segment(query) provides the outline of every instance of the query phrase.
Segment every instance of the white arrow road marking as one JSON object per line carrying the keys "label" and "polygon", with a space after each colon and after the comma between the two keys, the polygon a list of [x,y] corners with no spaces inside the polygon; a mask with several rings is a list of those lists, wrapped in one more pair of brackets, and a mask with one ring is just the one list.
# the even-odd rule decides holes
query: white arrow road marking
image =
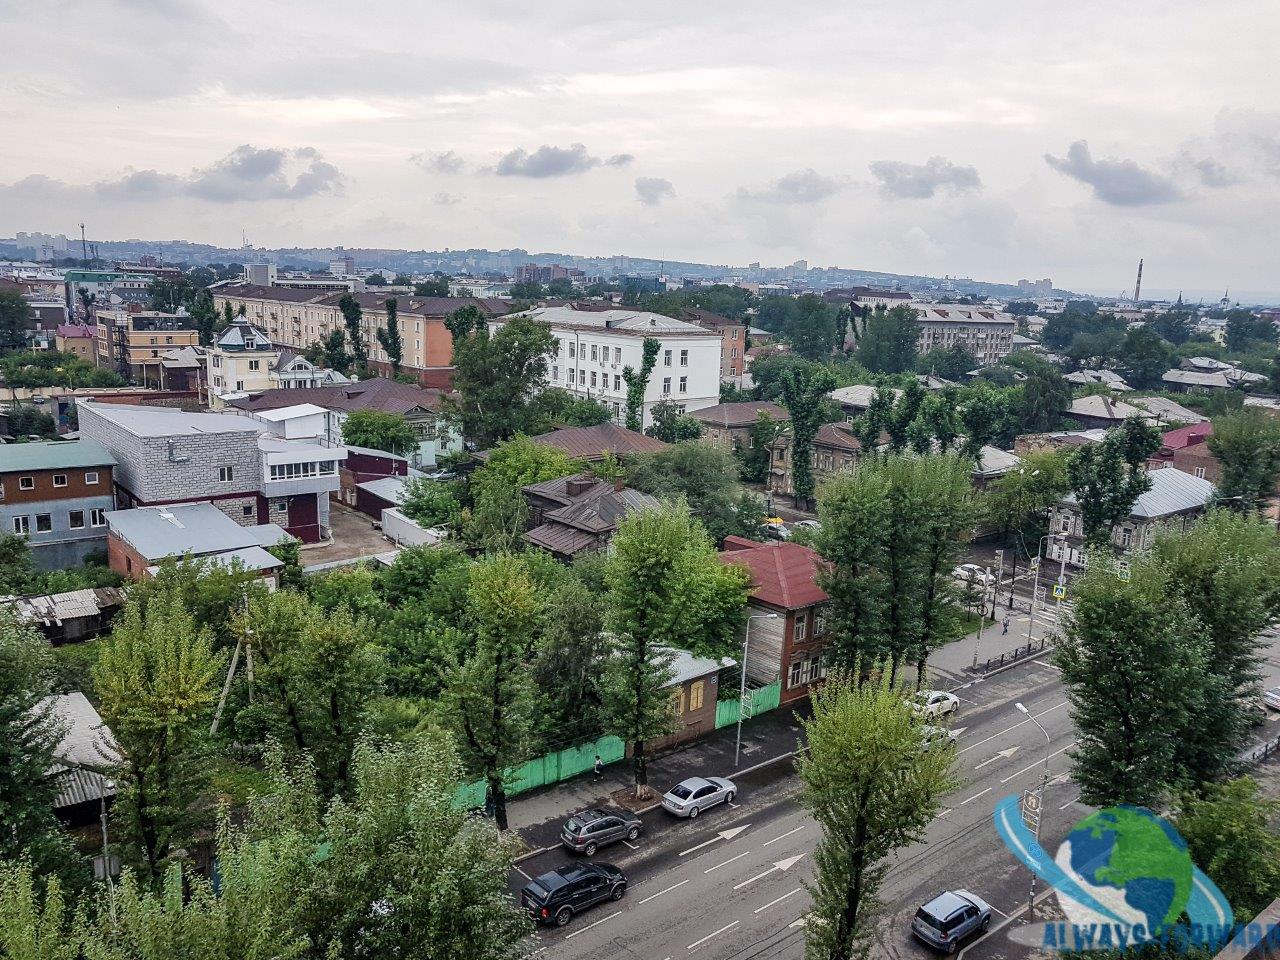
{"label": "white arrow road marking", "polygon": [[804,824],[768,841],[764,842],[763,846],[767,846],[786,838],[804,829]]}
{"label": "white arrow road marking", "polygon": [[[1029,722],[1029,720],[1024,719],[1012,725],[958,751],[958,754],[962,754],[1010,731]],[[1063,707],[1068,706],[1068,701],[1064,700],[1058,704],[1034,715],[1037,719],[1047,714]]]}
{"label": "white arrow road marking", "polygon": [[961,735],[967,730],[967,727],[953,727],[951,732],[952,732],[954,736],[958,738]]}
{"label": "white arrow road marking", "polygon": [[806,915],[799,918],[788,925],[790,929],[791,928],[803,927],[806,925],[807,915]]}
{"label": "white arrow road marking", "polygon": [[797,893],[799,893],[804,888],[800,887],[792,890],[785,894],[754,910],[753,913],[758,914],[764,910],[785,900]]}
{"label": "white arrow road marking", "polygon": [[751,824],[746,824],[741,826],[721,831],[713,838],[677,854],[681,857],[706,847],[721,840],[729,840],[734,838],[748,828]]}
{"label": "white arrow road marking", "polygon": [[704,874],[707,874],[749,855],[751,851],[748,850],[743,852],[738,855],[704,870]]}
{"label": "white arrow road marking", "polygon": [[687,946],[687,950],[692,951],[702,944],[737,925],[739,921],[735,920],[720,929],[693,943]]}
{"label": "white arrow road marking", "polygon": [[689,882],[691,878],[687,878],[665,889],[647,897],[639,901],[639,904],[642,905]]}
{"label": "white arrow road marking", "polygon": [[974,769],[981,769],[1001,758],[1007,759],[1011,757],[1018,751],[1019,747],[1016,745],[998,752],[992,757],[985,761],[976,765]]}
{"label": "white arrow road marking", "polygon": [[570,939],[595,927],[612,919],[621,914],[621,909],[614,913],[569,934],[565,939]]}
{"label": "white arrow road marking", "polygon": [[774,863],[772,867],[732,887],[735,891],[775,872],[784,872],[795,864],[805,855],[801,854],[794,857],[785,859]]}

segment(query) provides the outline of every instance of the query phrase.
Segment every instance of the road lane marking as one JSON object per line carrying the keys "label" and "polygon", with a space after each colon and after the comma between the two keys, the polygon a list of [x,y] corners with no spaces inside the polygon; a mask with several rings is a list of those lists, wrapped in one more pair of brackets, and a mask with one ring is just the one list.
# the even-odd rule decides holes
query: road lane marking
{"label": "road lane marking", "polygon": [[1018,750],[1020,746],[1016,745],[998,752],[990,758],[975,766],[975,770],[981,769],[999,759],[1007,759],[1014,755]]}
{"label": "road lane marking", "polygon": [[689,882],[693,878],[687,878],[665,889],[647,897],[639,901],[639,905],[642,905]]}
{"label": "road lane marking", "polygon": [[933,818],[936,820],[944,819],[946,815],[953,811],[949,808],[945,808]]}
{"label": "road lane marking", "polygon": [[988,787],[979,793],[974,795],[963,801],[961,801],[960,805],[964,805],[990,792],[992,788]]}
{"label": "road lane marking", "polygon": [[702,849],[721,840],[731,840],[748,828],[751,824],[745,824],[741,826],[721,831],[714,837],[704,842],[679,853],[678,856],[683,857],[698,850]]}
{"label": "road lane marking", "polygon": [[788,858],[774,863],[772,867],[734,886],[733,890],[737,890],[775,872],[784,872],[801,860],[805,854],[801,854],[794,857]]}
{"label": "road lane marking", "polygon": [[726,801],[728,806],[735,809],[739,807],[740,805],[735,803],[732,801]]}
{"label": "road lane marking", "polygon": [[[979,746],[982,744],[1011,731],[1029,722],[1029,720],[1023,720],[1012,725],[958,751],[957,755],[962,754]],[[1037,719],[1049,713],[1068,705],[1069,701],[1064,700],[1060,703],[1039,713],[1034,715]]]}
{"label": "road lane marking", "polygon": [[796,828],[770,840],[765,842],[762,846],[767,846],[777,842],[805,829],[804,824]]}
{"label": "road lane marking", "polygon": [[1001,785],[1009,781],[1043,763],[1045,759],[1049,759],[1069,749],[1077,742],[1073,740],[1070,744],[1048,755],[1048,757],[1034,762],[1016,773],[1000,781]]}
{"label": "road lane marking", "polygon": [[514,869],[527,879],[531,881],[533,880],[533,877],[528,874],[519,867],[513,864]]}
{"label": "road lane marking", "polygon": [[624,838],[622,841],[626,846],[632,850],[636,850],[639,848]]}
{"label": "road lane marking", "polygon": [[988,906],[989,906],[1003,917],[1008,918],[1009,915],[992,904],[988,901]]}
{"label": "road lane marking", "polygon": [[568,935],[565,939],[570,939],[618,916],[623,911],[619,910],[614,913],[599,920]]}
{"label": "road lane marking", "polygon": [[750,851],[745,851],[734,857],[706,869],[703,872],[707,874],[749,855]]}
{"label": "road lane marking", "polygon": [[735,920],[709,935],[687,946],[687,950],[692,951],[704,943],[738,925],[739,921]]}
{"label": "road lane marking", "polygon": [[802,891],[803,887],[798,887],[754,910],[752,914],[757,914],[770,907],[777,904]]}
{"label": "road lane marking", "polygon": [[1069,800],[1069,801],[1058,808],[1060,812],[1068,807],[1078,802],[1079,797]]}

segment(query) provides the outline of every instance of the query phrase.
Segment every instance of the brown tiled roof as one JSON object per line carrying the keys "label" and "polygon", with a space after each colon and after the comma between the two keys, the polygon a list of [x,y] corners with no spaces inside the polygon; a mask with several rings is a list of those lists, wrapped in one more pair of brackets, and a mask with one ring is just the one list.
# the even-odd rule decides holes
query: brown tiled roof
{"label": "brown tiled roof", "polygon": [[[385,300],[396,298],[398,313],[426,317],[443,318],[466,306],[475,306],[488,316],[497,316],[507,313],[511,307],[508,301],[496,298],[446,297],[423,297],[385,292],[365,291],[351,294],[363,310],[385,311]],[[346,293],[253,285],[247,284],[220,288],[217,292],[223,296],[293,303],[308,303],[335,308]]]}
{"label": "brown tiled roof", "polygon": [[329,410],[348,412],[369,409],[402,414],[418,408],[434,411],[440,411],[445,392],[434,388],[426,388],[400,383],[379,376],[347,384],[340,384],[324,387],[293,389],[273,389],[254,393],[244,398],[229,401],[230,406],[251,411],[276,409],[306,403],[311,403]]}
{"label": "brown tiled roof", "polygon": [[710,329],[720,329],[725,327],[742,326],[746,325],[744,321],[736,320],[697,307],[687,307],[682,310],[680,319]]}
{"label": "brown tiled roof", "polygon": [[789,422],[791,418],[786,408],[776,403],[764,400],[721,404],[693,411],[689,415],[701,422],[723,427],[734,427],[749,426],[755,424],[760,414],[765,413],[777,422]]}
{"label": "brown tiled roof", "polygon": [[813,442],[815,446],[830,447],[857,452],[862,450],[861,445],[849,426],[844,423],[828,423],[820,426]]}
{"label": "brown tiled roof", "polygon": [[611,423],[588,427],[562,428],[532,438],[536,443],[557,448],[574,458],[590,461],[601,461],[607,451],[620,458],[631,454],[657,452],[667,449],[668,445],[662,441]]}
{"label": "brown tiled roof", "polygon": [[731,536],[726,538],[720,557],[723,562],[745,567],[752,576],[752,598],[782,609],[792,610],[803,609],[828,600],[829,596],[817,584],[818,565],[822,562],[817,552],[800,544],[781,542],[764,544],[744,538]]}

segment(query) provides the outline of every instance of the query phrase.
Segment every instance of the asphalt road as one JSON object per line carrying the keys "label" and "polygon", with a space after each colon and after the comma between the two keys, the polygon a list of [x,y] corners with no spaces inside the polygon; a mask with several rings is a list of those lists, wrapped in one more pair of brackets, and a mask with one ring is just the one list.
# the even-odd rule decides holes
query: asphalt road
{"label": "asphalt road", "polygon": [[[820,831],[798,802],[800,786],[789,758],[739,777],[739,803],[705,813],[695,821],[674,820],[659,809],[645,816],[645,833],[633,849],[619,844],[596,855],[624,869],[631,884],[623,901],[598,905],[578,916],[564,929],[540,929],[532,951],[549,960],[706,958],[710,960],[798,959],[803,955],[804,920],[810,901],[802,882],[812,877],[812,855]],[[995,907],[997,920],[1017,915],[1027,899],[1030,876],[1004,848],[990,819],[996,801],[1037,785],[1047,751],[1051,776],[1041,829],[1046,849],[1053,849],[1088,809],[1078,802],[1078,790],[1070,781],[1067,751],[1075,741],[1070,712],[1057,669],[1041,659],[956,690],[962,701],[952,727],[959,731],[957,767],[963,785],[948,795],[922,841],[900,852],[888,874],[874,957],[933,957],[909,935],[909,920],[918,906],[945,889],[963,887],[980,895]],[[513,892],[530,877],[566,861],[569,854],[553,850],[523,862],[512,876]],[[1280,659],[1275,652],[1266,666],[1270,684],[1280,682]],[[1050,742],[1014,705],[1021,700],[1047,732]],[[1278,732],[1280,723],[1267,723],[1258,738]],[[732,770],[707,770],[707,774],[733,776]]]}

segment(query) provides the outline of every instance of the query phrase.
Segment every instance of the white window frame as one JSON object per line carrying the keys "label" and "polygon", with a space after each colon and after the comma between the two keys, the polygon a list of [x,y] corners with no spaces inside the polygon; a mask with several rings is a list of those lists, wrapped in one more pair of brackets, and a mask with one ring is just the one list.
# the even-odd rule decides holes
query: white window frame
{"label": "white window frame", "polygon": [[106,526],[105,510],[102,508],[92,508],[90,512],[90,525],[93,527],[101,527]]}
{"label": "white window frame", "polygon": [[234,481],[234,465],[223,465],[218,468],[218,482],[223,483],[229,483]]}
{"label": "white window frame", "polygon": [[[35,514],[36,528],[36,533],[49,533],[53,531],[53,520],[52,513]],[[41,529],[41,521],[43,517],[47,523],[47,529]]]}
{"label": "white window frame", "polygon": [[26,515],[19,515],[12,518],[12,522],[13,534],[21,536],[30,536],[30,516]]}
{"label": "white window frame", "polygon": [[53,486],[56,488],[64,488],[68,486],[68,478],[66,474],[54,474],[52,478]]}
{"label": "white window frame", "polygon": [[688,392],[688,376],[680,376],[678,384],[678,391],[683,394]]}
{"label": "white window frame", "polygon": [[664,349],[664,359],[663,364],[666,368],[672,366],[673,352],[671,349]]}
{"label": "white window frame", "polygon": [[19,490],[35,490],[35,478],[32,476],[21,476],[19,479]]}
{"label": "white window frame", "polygon": [[671,393],[671,377],[663,378],[662,394],[668,397]]}
{"label": "white window frame", "polygon": [[97,485],[99,482],[99,473],[96,471],[86,471],[84,475],[84,481],[85,485]]}
{"label": "white window frame", "polygon": [[[69,529],[74,530],[84,529],[86,526],[84,512],[83,510],[73,510],[68,512],[68,525]],[[79,514],[79,524],[76,523],[75,518]]]}

